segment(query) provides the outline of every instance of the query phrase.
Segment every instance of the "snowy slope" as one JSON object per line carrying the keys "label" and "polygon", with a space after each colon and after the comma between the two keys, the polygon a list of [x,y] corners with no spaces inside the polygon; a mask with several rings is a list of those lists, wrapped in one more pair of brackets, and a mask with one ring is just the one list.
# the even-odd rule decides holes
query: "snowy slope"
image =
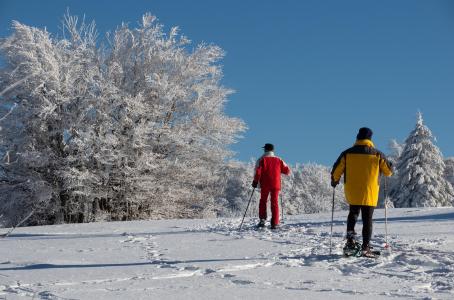
{"label": "snowy slope", "polygon": [[[345,227],[346,212],[336,212],[335,217],[333,256],[329,255],[330,214],[316,214],[289,217],[279,232],[252,230],[255,219],[246,220],[245,231],[237,232],[240,219],[176,220],[102,223],[20,228],[9,237],[0,240],[0,299],[258,299],[388,299],[392,298],[425,299],[454,299],[454,209],[392,209],[389,213],[389,227],[392,250],[376,260],[363,258],[344,258],[340,255]],[[375,215],[375,248],[382,248],[384,228],[383,211],[378,209]]]}

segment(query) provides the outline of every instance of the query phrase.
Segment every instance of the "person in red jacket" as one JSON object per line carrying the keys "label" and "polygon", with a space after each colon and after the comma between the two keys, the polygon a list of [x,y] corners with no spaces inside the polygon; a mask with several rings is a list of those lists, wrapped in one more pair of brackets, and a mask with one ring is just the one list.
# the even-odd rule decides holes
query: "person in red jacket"
{"label": "person in red jacket", "polygon": [[260,221],[257,227],[264,227],[267,216],[267,200],[270,193],[271,196],[271,210],[272,214],[271,223],[271,229],[276,229],[279,225],[279,214],[278,197],[281,186],[281,173],[287,175],[290,173],[290,169],[282,159],[274,155],[274,146],[268,143],[263,147],[265,152],[257,161],[255,169],[255,176],[252,185],[255,189],[260,183],[261,195],[259,206],[259,215]]}

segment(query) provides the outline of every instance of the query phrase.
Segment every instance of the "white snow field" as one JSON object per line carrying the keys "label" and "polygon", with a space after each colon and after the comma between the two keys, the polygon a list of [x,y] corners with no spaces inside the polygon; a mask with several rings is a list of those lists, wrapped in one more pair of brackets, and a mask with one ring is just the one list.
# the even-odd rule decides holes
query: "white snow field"
{"label": "white snow field", "polygon": [[[253,227],[257,219],[246,219],[244,230],[238,233],[239,219],[177,220],[144,221],[78,224],[19,228],[9,237],[0,239],[0,299],[257,299],[454,299],[454,208],[449,208],[414,209],[391,209],[388,213],[391,250],[378,259],[358,258],[345,258],[341,255],[344,239],[346,212],[335,212],[333,256],[329,254],[330,213],[286,217],[284,226],[278,231],[265,230],[256,232]],[[376,210],[373,242],[375,249],[383,250],[384,234],[384,210]],[[358,223],[357,232],[363,227]]]}

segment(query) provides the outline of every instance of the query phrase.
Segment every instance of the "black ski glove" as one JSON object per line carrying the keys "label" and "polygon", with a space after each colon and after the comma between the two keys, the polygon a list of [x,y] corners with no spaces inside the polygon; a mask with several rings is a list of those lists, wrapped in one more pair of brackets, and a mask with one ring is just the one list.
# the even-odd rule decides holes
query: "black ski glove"
{"label": "black ski glove", "polygon": [[252,183],[252,187],[255,188],[257,188],[258,184],[258,182],[257,181],[253,181]]}
{"label": "black ski glove", "polygon": [[333,180],[331,180],[331,185],[334,189],[338,184],[339,183],[337,180],[337,182]]}

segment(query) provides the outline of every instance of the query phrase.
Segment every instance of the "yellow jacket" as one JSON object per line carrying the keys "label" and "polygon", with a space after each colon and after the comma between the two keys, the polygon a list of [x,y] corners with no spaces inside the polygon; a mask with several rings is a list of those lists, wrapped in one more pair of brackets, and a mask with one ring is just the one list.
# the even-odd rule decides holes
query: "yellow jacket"
{"label": "yellow jacket", "polygon": [[368,139],[357,140],[354,146],[344,151],[339,157],[333,166],[331,174],[333,181],[338,182],[343,174],[344,176],[344,187],[346,199],[350,205],[376,206],[378,201],[379,189],[379,176],[381,172],[386,176],[392,176],[392,166],[383,153],[374,148],[374,144]]}

